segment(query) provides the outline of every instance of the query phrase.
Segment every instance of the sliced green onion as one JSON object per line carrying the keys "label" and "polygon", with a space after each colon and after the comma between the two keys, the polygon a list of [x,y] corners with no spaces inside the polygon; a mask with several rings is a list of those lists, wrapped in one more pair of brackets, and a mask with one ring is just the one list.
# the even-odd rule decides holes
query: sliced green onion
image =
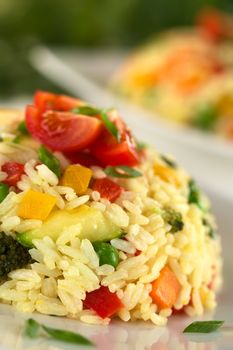
{"label": "sliced green onion", "polygon": [[170,208],[167,208],[162,215],[163,219],[171,226],[170,232],[173,233],[175,233],[182,230],[184,226],[184,225],[181,213],[178,212]]}
{"label": "sliced green onion", "polygon": [[36,338],[38,337],[41,325],[36,321],[35,320],[30,318],[25,323],[25,329],[24,331],[25,335],[31,338]]}
{"label": "sliced green onion", "polygon": [[142,176],[142,174],[137,170],[133,168],[126,166],[110,166],[106,168],[105,168],[104,172],[108,175],[112,177],[125,178],[133,178]]}
{"label": "sliced green onion", "polygon": [[22,135],[18,135],[14,137],[12,141],[13,143],[18,144],[20,143],[22,139]]}
{"label": "sliced green onion", "polygon": [[220,328],[224,323],[224,321],[210,320],[212,321],[196,321],[192,323],[184,329],[183,333],[210,333],[214,332]]}
{"label": "sliced green onion", "polygon": [[26,123],[24,120],[20,122],[17,129],[20,133],[24,135],[28,135],[29,133],[28,129],[27,128]]}
{"label": "sliced green onion", "polygon": [[56,340],[65,342],[69,343],[85,345],[94,345],[90,340],[83,336],[77,333],[60,329],[51,328],[39,323],[33,319],[28,319],[25,323],[25,329],[24,334],[29,337],[33,339],[39,337],[40,330],[42,329],[52,338]]}
{"label": "sliced green onion", "polygon": [[80,114],[90,116],[95,116],[101,113],[101,110],[91,106],[87,105],[85,106],[81,106],[72,110],[71,112],[76,114]]}
{"label": "sliced green onion", "polygon": [[161,159],[169,166],[173,168],[177,168],[177,166],[176,162],[172,160],[166,156],[165,155],[161,155]]}
{"label": "sliced green onion", "polygon": [[50,327],[44,326],[42,325],[43,330],[53,338],[53,339],[66,342],[75,344],[90,345],[94,345],[90,340],[81,335],[80,334],[69,331],[59,329],[55,329]]}
{"label": "sliced green onion", "polygon": [[200,129],[201,129],[205,131],[209,131],[214,129],[217,119],[218,115],[217,111],[215,107],[211,105],[204,105],[206,106],[202,106],[196,113],[193,118],[193,125]]}
{"label": "sliced green onion", "polygon": [[0,203],[6,198],[9,193],[9,186],[7,184],[1,183],[0,184]]}
{"label": "sliced green onion", "polygon": [[115,137],[118,142],[120,141],[120,134],[118,129],[115,124],[111,121],[107,114],[103,110],[100,115],[103,122],[108,131]]}
{"label": "sliced green onion", "polygon": [[60,161],[50,152],[42,145],[41,145],[38,151],[38,157],[40,161],[44,164],[53,172],[58,176],[56,177],[60,177],[61,173],[61,170]]}

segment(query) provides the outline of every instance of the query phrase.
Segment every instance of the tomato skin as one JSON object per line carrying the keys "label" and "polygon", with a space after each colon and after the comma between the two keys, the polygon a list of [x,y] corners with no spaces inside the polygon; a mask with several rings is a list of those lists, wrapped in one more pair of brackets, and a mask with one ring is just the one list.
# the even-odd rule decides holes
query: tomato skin
{"label": "tomato skin", "polygon": [[89,152],[85,151],[79,151],[81,152],[69,153],[64,153],[65,157],[72,163],[70,164],[79,164],[88,167],[95,166],[99,166],[101,165],[99,161],[92,155]]}
{"label": "tomato skin", "polygon": [[94,310],[99,316],[103,318],[110,317],[114,314],[121,308],[123,307],[123,305],[121,301],[116,294],[117,293],[111,293],[108,288],[108,287],[101,286],[100,288],[91,292],[86,294],[86,298],[83,302],[86,308],[88,308]]}
{"label": "tomato skin", "polygon": [[80,100],[69,96],[63,95],[54,94],[49,92],[37,90],[34,96],[34,104],[40,111],[44,112],[50,110],[65,111],[69,111],[79,106],[81,102],[80,101]]}
{"label": "tomato skin", "polygon": [[2,165],[1,169],[2,171],[7,173],[7,178],[3,181],[2,182],[10,186],[12,186],[16,187],[17,184],[19,180],[20,182],[21,177],[24,173],[24,164],[19,163],[15,162],[6,162],[6,163]]}
{"label": "tomato skin", "polygon": [[37,107],[31,106],[26,106],[26,124],[29,131],[33,136],[49,148],[53,150],[64,152],[75,152],[84,149],[96,140],[101,131],[101,122],[96,118],[75,114],[69,112],[49,111],[42,113]]}
{"label": "tomato skin", "polygon": [[119,185],[114,182],[110,179],[106,177],[107,178],[98,179],[94,180],[92,187],[93,190],[99,192],[102,198],[106,198],[107,199],[111,202],[113,202],[119,197],[123,190],[123,188]]}
{"label": "tomato skin", "polygon": [[101,162],[104,167],[108,165],[113,166],[121,165],[134,166],[138,165],[139,161],[139,156],[136,150],[136,147],[131,136],[128,132],[123,132],[120,143],[118,143],[114,137],[108,132],[105,129],[97,140],[91,147],[91,153]]}

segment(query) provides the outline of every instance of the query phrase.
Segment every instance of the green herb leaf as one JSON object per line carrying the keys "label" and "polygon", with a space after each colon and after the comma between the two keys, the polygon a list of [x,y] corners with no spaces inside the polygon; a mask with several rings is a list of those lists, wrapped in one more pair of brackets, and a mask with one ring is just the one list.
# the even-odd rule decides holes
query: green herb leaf
{"label": "green herb leaf", "polygon": [[188,203],[191,204],[196,204],[202,211],[206,211],[206,209],[203,204],[202,201],[202,196],[201,191],[194,180],[191,179],[188,184],[189,190],[188,199]]}
{"label": "green herb leaf", "polygon": [[30,318],[25,323],[25,329],[24,331],[25,335],[31,338],[36,338],[38,337],[41,325],[36,321],[35,320]]}
{"label": "green herb leaf", "polygon": [[131,168],[127,166],[110,166],[106,168],[105,168],[104,172],[108,175],[112,177],[125,178],[133,178],[142,176],[142,174],[137,170],[133,168]]}
{"label": "green herb leaf", "polygon": [[220,328],[224,323],[224,321],[220,321],[212,320],[210,321],[197,321],[192,323],[184,329],[183,333],[209,333],[214,332]]}
{"label": "green herb leaf", "polygon": [[83,106],[81,106],[72,110],[71,112],[76,114],[80,114],[90,116],[95,116],[101,113],[101,110],[91,106],[87,105]]}
{"label": "green herb leaf", "polygon": [[83,336],[77,333],[72,332],[59,329],[56,329],[45,326],[42,325],[43,330],[48,334],[54,339],[70,343],[86,345],[94,345],[92,342]]}
{"label": "green herb leaf", "polygon": [[9,193],[9,186],[7,184],[1,183],[0,184],[0,203],[6,198]]}
{"label": "green herb leaf", "polygon": [[20,122],[17,129],[20,133],[24,135],[28,135],[29,133],[28,129],[27,128],[26,123],[24,120]]}
{"label": "green herb leaf", "polygon": [[103,122],[108,131],[115,137],[117,141],[120,141],[120,134],[118,129],[114,123],[110,120],[107,114],[103,110],[100,115]]}
{"label": "green herb leaf", "polygon": [[177,168],[177,166],[176,162],[172,160],[166,156],[165,155],[161,155],[161,159],[169,166],[173,168]]}
{"label": "green herb leaf", "polygon": [[40,161],[48,167],[51,171],[55,173],[58,178],[59,178],[61,174],[61,170],[60,161],[50,152],[42,145],[41,145],[38,151],[38,157]]}

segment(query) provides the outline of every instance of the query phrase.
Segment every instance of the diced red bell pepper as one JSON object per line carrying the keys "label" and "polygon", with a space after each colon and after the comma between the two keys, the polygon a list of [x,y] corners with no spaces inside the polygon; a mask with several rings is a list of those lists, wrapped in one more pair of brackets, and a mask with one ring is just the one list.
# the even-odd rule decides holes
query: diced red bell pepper
{"label": "diced red bell pepper", "polygon": [[108,288],[108,287],[101,286],[100,288],[91,292],[86,294],[86,298],[83,303],[86,308],[94,310],[100,317],[105,318],[110,317],[120,310],[123,306],[122,302],[121,301],[116,294],[117,293],[111,293]]}
{"label": "diced red bell pepper", "polygon": [[106,177],[106,178],[97,179],[93,182],[92,189],[99,192],[102,198],[106,198],[107,199],[111,202],[113,202],[119,197],[123,190],[123,188],[119,185],[114,182],[110,179]]}
{"label": "diced red bell pepper", "polygon": [[20,182],[21,177],[24,173],[24,165],[20,163],[14,162],[6,162],[6,163],[2,165],[1,170],[6,173],[8,174],[7,178],[3,181],[2,182],[10,186],[16,186],[18,182],[19,180]]}
{"label": "diced red bell pepper", "polygon": [[214,41],[218,41],[220,39],[225,35],[226,27],[225,23],[224,18],[220,11],[213,9],[204,9],[199,15],[197,19],[197,24],[199,27],[208,38]]}

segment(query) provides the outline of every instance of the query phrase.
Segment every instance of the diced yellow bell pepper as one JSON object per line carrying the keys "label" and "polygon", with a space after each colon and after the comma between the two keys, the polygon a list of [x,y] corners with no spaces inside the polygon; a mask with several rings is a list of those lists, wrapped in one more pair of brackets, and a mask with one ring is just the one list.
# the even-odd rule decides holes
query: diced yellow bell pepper
{"label": "diced yellow bell pepper", "polygon": [[31,190],[29,190],[25,195],[19,205],[18,210],[18,215],[22,218],[27,219],[31,219],[46,220],[56,203],[56,197],[51,195]]}
{"label": "diced yellow bell pepper", "polygon": [[60,183],[63,186],[68,186],[74,189],[75,192],[79,195],[81,195],[85,193],[87,189],[93,173],[92,170],[86,167],[79,165],[71,165],[66,168],[61,180]]}
{"label": "diced yellow bell pepper", "polygon": [[155,166],[154,164],[154,169],[155,175],[159,176],[162,180],[171,184],[177,187],[181,186],[180,185],[180,181],[177,175],[177,171],[175,169],[167,167],[162,165],[156,164]]}

